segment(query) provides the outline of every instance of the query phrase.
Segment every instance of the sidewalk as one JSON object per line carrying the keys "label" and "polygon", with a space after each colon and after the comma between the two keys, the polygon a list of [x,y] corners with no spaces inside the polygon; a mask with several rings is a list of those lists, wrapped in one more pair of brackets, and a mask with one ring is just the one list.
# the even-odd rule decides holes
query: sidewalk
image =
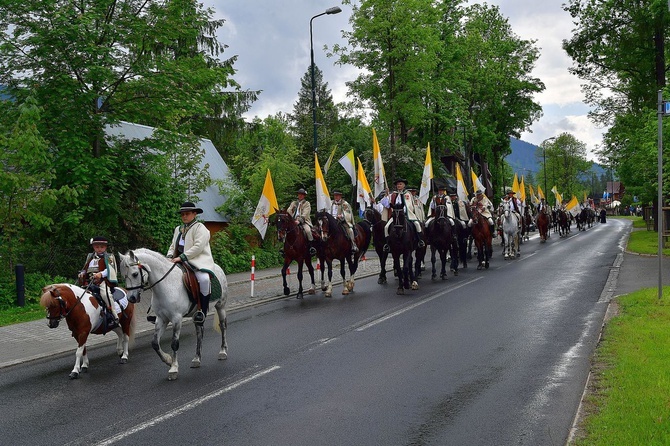
{"label": "sidewalk", "polygon": [[[6,367],[67,352],[74,354],[77,346],[64,320],[57,329],[50,329],[45,318],[35,321],[0,327],[0,369]],[[251,306],[284,298],[281,273],[281,267],[255,271],[254,296],[251,298],[251,271],[227,275],[228,285],[228,301],[226,307],[229,313]],[[136,317],[135,336],[153,332],[154,325],[146,321],[146,315],[151,298],[151,292],[144,292],[141,301],[136,307]],[[380,267],[376,253],[368,251],[359,265],[356,277],[360,278],[379,274]],[[109,333],[103,336],[91,334],[86,345],[90,347],[105,343],[116,343],[117,337],[115,333]],[[298,289],[297,272],[297,264],[292,263],[289,269],[290,273],[287,278],[291,293],[288,297],[294,299]],[[333,275],[333,286],[341,285],[338,261],[333,263],[338,265]],[[309,288],[309,275],[303,266],[303,289]],[[315,281],[318,287],[320,281],[320,271],[315,271]],[[392,267],[392,260],[387,260],[387,271]]]}

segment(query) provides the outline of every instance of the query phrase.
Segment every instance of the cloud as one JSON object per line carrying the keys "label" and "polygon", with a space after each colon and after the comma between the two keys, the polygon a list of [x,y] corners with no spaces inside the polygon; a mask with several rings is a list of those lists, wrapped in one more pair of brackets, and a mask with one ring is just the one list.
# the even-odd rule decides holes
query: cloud
{"label": "cloud", "polygon": [[[227,20],[218,35],[220,41],[229,46],[223,57],[239,56],[234,66],[237,71],[235,79],[246,89],[263,91],[246,118],[263,117],[280,112],[291,113],[300,88],[300,80],[308,71],[310,64],[310,45],[309,24],[312,17],[335,5],[342,7],[342,13],[317,17],[313,22],[314,62],[322,71],[336,102],[346,101],[347,90],[344,82],[354,79],[358,72],[352,67],[335,66],[333,58],[327,58],[323,48],[337,43],[346,44],[342,37],[342,30],[350,30],[349,19],[351,12],[350,6],[340,5],[338,0],[204,0],[205,6],[215,9],[215,16]],[[562,10],[560,2],[530,2],[526,0],[493,0],[486,3],[499,6],[501,12],[509,21],[514,33],[524,39],[536,41],[541,53],[532,74],[546,84],[546,90],[535,98],[543,108],[544,116],[522,135],[522,139],[537,145],[547,138],[567,131],[586,144],[591,158],[593,150],[601,143],[604,130],[597,128],[587,118],[589,108],[584,104],[579,79],[567,72],[572,62],[561,46],[564,39],[570,38],[573,26],[572,19],[568,13]]]}

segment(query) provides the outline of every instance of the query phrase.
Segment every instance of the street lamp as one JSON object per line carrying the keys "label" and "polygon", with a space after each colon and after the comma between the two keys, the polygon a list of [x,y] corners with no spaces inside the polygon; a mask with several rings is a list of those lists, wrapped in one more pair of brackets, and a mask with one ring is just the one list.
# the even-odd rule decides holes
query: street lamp
{"label": "street lamp", "polygon": [[546,163],[546,143],[557,140],[555,136],[545,139],[541,144],[541,145],[543,149],[543,172],[545,189],[544,193],[546,194],[548,192],[547,187]]}
{"label": "street lamp", "polygon": [[314,16],[310,19],[310,45],[311,67],[311,78],[312,100],[313,133],[313,149],[316,154],[317,150],[317,131],[316,108],[315,74],[314,73],[315,65],[314,61],[313,38],[312,23],[314,19],[323,15],[337,14],[343,10],[338,6],[334,6],[321,13]]}

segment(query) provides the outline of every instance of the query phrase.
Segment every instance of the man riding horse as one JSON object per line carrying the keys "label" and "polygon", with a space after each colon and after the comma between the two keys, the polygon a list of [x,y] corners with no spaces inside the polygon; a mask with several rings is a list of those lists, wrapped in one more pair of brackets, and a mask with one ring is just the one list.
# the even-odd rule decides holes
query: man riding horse
{"label": "man riding horse", "polygon": [[[422,226],[417,217],[412,194],[406,188],[407,184],[407,180],[400,178],[395,180],[394,185],[396,189],[393,193],[382,198],[381,203],[386,209],[397,208],[403,209],[407,219],[413,223],[416,230],[415,232],[419,248],[425,247],[425,242],[423,236]],[[384,231],[385,237],[388,238],[389,230],[393,219],[389,219]],[[387,243],[384,247],[384,251],[388,252],[391,249]]]}
{"label": "man riding horse", "polygon": [[307,239],[310,243],[309,253],[312,256],[316,255],[316,250],[314,246],[314,237],[312,231],[312,224],[310,215],[311,213],[311,206],[310,202],[306,200],[307,191],[301,187],[296,193],[297,195],[297,199],[291,202],[286,212],[293,217],[295,221],[303,231]]}
{"label": "man riding horse", "polygon": [[436,217],[436,210],[438,206],[443,205],[446,207],[447,215],[449,217],[449,221],[452,227],[455,225],[454,219],[455,217],[454,213],[454,209],[450,197],[446,194],[447,190],[446,185],[439,185],[438,188],[438,193],[434,195],[431,201],[429,206],[430,210],[430,217],[426,220],[425,224],[426,228]]}
{"label": "man riding horse", "polygon": [[522,209],[523,207],[520,200],[516,196],[515,192],[509,186],[506,190],[507,195],[503,199],[504,202],[509,202],[511,211],[516,214],[517,220],[519,227],[519,232],[521,229],[521,224],[522,220],[521,218],[523,214]]}
{"label": "man riding horse", "polygon": [[[493,205],[486,195],[485,195],[481,189],[477,189],[475,196],[471,199],[470,205],[476,207],[480,214],[486,218],[489,224],[490,228],[490,232],[493,237],[495,237],[494,221],[491,213],[493,209]],[[468,226],[472,228],[473,221],[471,217],[468,222]]]}
{"label": "man riding horse", "polygon": [[353,226],[354,228],[354,222],[352,209],[350,204],[342,198],[342,192],[335,190],[333,193],[333,198],[331,205],[330,214],[338,221],[345,231],[351,243],[351,249],[352,253],[359,252],[355,241]]}

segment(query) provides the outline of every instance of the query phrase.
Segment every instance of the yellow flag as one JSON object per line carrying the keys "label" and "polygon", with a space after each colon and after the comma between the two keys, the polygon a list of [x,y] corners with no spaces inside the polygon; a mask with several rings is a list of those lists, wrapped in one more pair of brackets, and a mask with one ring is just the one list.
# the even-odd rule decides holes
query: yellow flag
{"label": "yellow flag", "polygon": [[351,177],[352,185],[355,185],[356,183],[355,161],[354,150],[352,149],[348,152],[338,161],[343,167]]}
{"label": "yellow flag", "polygon": [[251,222],[257,228],[263,239],[267,230],[268,224],[268,217],[275,213],[279,209],[270,171],[268,168],[262,194]]}
{"label": "yellow flag", "polygon": [[567,204],[566,206],[566,210],[572,214],[573,216],[577,216],[581,211],[581,207],[580,206],[577,198],[573,195],[571,199]]}
{"label": "yellow flag", "polygon": [[431,155],[430,150],[430,144],[428,144],[426,152],[425,163],[421,183],[419,194],[419,200],[425,205],[428,201],[431,185],[431,181],[433,178],[433,172]]}
{"label": "yellow flag", "polygon": [[370,200],[371,189],[364,172],[362,164],[359,158],[357,158],[357,163],[358,168],[357,176],[358,174],[357,191],[357,201],[359,204],[361,209],[371,206],[371,198]]}
{"label": "yellow flag", "polygon": [[475,173],[473,169],[471,169],[471,175],[473,191],[475,194],[477,190],[481,190],[483,193],[485,190],[485,188]]}
{"label": "yellow flag", "polygon": [[520,197],[519,197],[523,204],[526,200],[526,194],[525,190],[524,179],[522,175],[519,185],[520,190],[519,191]]}
{"label": "yellow flag", "polygon": [[374,170],[374,174],[375,196],[377,196],[387,188],[387,185],[383,163],[382,161],[380,148],[377,137],[375,129],[372,129],[373,135],[373,152]]}
{"label": "yellow flag", "polygon": [[513,183],[512,186],[512,190],[515,194],[516,198],[520,198],[520,193],[519,188],[520,190],[518,178],[516,173],[514,173]]}
{"label": "yellow flag", "polygon": [[331,208],[331,200],[329,194],[321,168],[319,164],[317,153],[315,151],[315,168],[316,190],[316,197],[317,211]]}
{"label": "yellow flag", "polygon": [[333,160],[337,147],[338,146],[335,146],[332,151],[324,166],[324,170],[325,174],[327,174],[329,170]]}
{"label": "yellow flag", "polygon": [[460,165],[456,162],[456,170],[457,190],[457,194],[459,199],[465,202],[468,202],[468,194],[462,174],[460,169]]}
{"label": "yellow flag", "polygon": [[546,201],[546,199],[545,195],[541,188],[539,184],[538,185],[537,187],[538,191],[538,195],[540,199],[543,198],[545,198]]}

